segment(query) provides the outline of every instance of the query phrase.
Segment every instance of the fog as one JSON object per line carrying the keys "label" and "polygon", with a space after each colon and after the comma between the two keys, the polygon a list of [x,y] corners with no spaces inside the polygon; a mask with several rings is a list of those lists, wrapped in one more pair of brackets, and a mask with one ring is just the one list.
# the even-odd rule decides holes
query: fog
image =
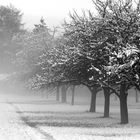
{"label": "fog", "polygon": [[105,0],[77,1],[72,0],[66,1],[62,0],[58,1],[53,0],[50,2],[44,0],[40,1],[28,1],[8,0],[2,2],[0,8],[0,140],[92,140],[133,140],[140,140],[140,46],[140,24],[139,19],[140,1],[133,6],[134,2],[119,0],[118,2]]}
{"label": "fog", "polygon": [[[62,95],[60,90],[59,101],[56,101],[56,89],[46,90],[48,89],[40,90],[28,90],[19,83],[14,82],[14,79],[7,81],[9,75],[1,75],[0,94],[1,113],[0,118],[1,118],[0,125],[4,128],[4,132],[6,132],[6,135],[4,135],[2,130],[0,133],[0,137],[4,140],[10,139],[15,140],[21,138],[27,139],[31,138],[42,139],[59,139],[66,140],[72,139],[77,140],[78,138],[83,139],[91,139],[93,138],[102,139],[105,137],[114,138],[114,134],[116,138],[124,138],[130,139],[132,138],[137,139],[139,138],[140,114],[139,108],[140,104],[138,101],[136,104],[136,97],[135,90],[133,89],[129,91],[128,101],[129,115],[130,120],[129,125],[121,127],[119,123],[120,116],[119,115],[119,99],[114,96],[116,95],[111,95],[110,104],[110,118],[103,118],[104,104],[104,98],[102,90],[97,94],[96,105],[96,113],[90,113],[89,110],[90,105],[91,95],[90,91],[84,86],[76,86],[75,90],[74,105],[71,105],[72,93],[70,87],[67,91],[66,100],[67,101],[62,103]],[[6,117],[6,119],[3,119],[3,115]],[[20,125],[20,133],[18,128]],[[26,134],[23,132],[26,131]],[[12,124],[10,123],[12,120]],[[4,126],[1,125],[4,124]]]}

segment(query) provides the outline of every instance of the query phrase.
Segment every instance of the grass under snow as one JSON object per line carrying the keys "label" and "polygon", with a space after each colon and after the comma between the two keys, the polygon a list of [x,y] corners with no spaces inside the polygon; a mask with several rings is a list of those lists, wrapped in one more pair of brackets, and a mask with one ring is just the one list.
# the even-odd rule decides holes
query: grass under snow
{"label": "grass under snow", "polygon": [[140,140],[140,103],[135,103],[134,98],[128,98],[129,114],[129,118],[130,122],[126,125],[120,125],[119,105],[119,101],[117,101],[112,97],[111,101],[110,118],[103,118],[103,98],[98,96],[97,100],[97,113],[92,113],[88,112],[89,108],[89,98],[87,98],[88,102],[83,102],[86,98],[82,98],[78,103],[79,97],[76,99],[76,105],[72,106],[69,103],[63,104],[54,100],[53,96],[47,100],[46,97],[40,97],[40,95],[34,96],[28,95],[20,97],[16,96],[11,98],[10,99],[8,94],[9,101],[13,106],[17,108],[17,111],[26,124],[37,130],[44,135],[50,135],[53,139],[58,140]]}

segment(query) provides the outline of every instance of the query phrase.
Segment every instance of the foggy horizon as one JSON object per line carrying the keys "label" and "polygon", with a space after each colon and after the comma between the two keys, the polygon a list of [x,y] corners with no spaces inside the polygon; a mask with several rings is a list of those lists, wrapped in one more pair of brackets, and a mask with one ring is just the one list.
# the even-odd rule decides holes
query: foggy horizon
{"label": "foggy horizon", "polygon": [[25,28],[29,29],[33,29],[34,25],[34,24],[38,24],[42,16],[44,18],[47,24],[47,26],[51,28],[59,26],[63,23],[64,19],[68,19],[70,11],[71,12],[73,12],[73,10],[76,10],[78,14],[82,14],[82,10],[89,11],[87,10],[91,10],[93,12],[95,11],[94,8],[92,1],[93,0],[85,0],[79,1],[81,0],[74,1],[76,0],[72,0],[64,1],[66,0],[61,0],[58,2],[57,0],[53,0],[49,1],[45,0],[39,1],[40,0],[35,1],[31,0],[30,1],[24,0],[25,1],[11,0],[2,0],[0,4],[5,6],[9,6],[11,4],[16,8],[20,10],[23,15],[23,23],[25,23]]}

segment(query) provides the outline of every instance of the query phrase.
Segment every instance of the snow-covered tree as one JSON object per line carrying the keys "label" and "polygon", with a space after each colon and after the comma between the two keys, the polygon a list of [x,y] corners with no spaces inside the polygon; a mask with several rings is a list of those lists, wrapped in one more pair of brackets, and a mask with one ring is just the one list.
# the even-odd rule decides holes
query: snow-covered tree
{"label": "snow-covered tree", "polygon": [[[40,73],[42,73],[42,70],[40,65],[40,61],[41,57],[43,57],[44,53],[49,52],[51,49],[53,45],[53,36],[52,34],[46,25],[43,19],[41,19],[40,22],[40,24],[34,26],[36,27],[30,32],[26,32],[15,36],[14,40],[20,48],[16,55],[16,58],[15,63],[17,67],[17,72],[23,73],[23,75],[22,77],[27,80],[29,80],[29,85],[33,85],[30,87],[36,87],[36,88],[41,84],[37,81],[41,80],[42,77],[41,77]],[[41,64],[42,62],[43,64],[43,59],[42,60]]]}
{"label": "snow-covered tree", "polygon": [[108,0],[104,1],[97,0],[93,1],[98,11],[99,15],[93,16],[89,11],[89,17],[85,16],[80,17],[75,13],[71,15],[72,21],[65,24],[65,31],[68,38],[68,44],[71,49],[73,49],[74,55],[69,67],[69,71],[67,71],[71,78],[73,73],[75,77],[79,76],[81,79],[85,77],[93,83],[94,82],[98,83],[103,89],[108,88],[112,94],[113,92],[120,98],[121,114],[121,123],[128,123],[127,98],[127,92],[130,87],[135,86],[139,89],[139,28],[140,24],[139,19],[139,2],[134,4],[131,0],[126,1],[120,0],[122,1],[112,1]]}
{"label": "snow-covered tree", "polygon": [[22,14],[20,10],[15,8],[14,6],[10,5],[8,6],[0,6],[0,63],[1,67],[0,71],[3,72],[9,72],[9,73],[14,71],[14,68],[12,64],[12,61],[15,57],[16,51],[17,53],[18,48],[12,40],[13,36],[18,33],[21,32],[23,32],[24,28],[23,29],[24,25],[22,22]]}

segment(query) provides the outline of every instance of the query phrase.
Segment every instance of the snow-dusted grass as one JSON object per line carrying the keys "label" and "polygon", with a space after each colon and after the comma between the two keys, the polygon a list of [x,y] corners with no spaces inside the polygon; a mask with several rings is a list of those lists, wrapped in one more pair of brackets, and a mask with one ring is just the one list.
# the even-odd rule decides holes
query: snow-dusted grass
{"label": "snow-dusted grass", "polygon": [[54,137],[54,139],[59,140],[139,140],[140,138],[140,129],[138,128],[129,128],[126,126],[127,127],[118,128],[114,127],[112,128],[108,127],[92,128],[85,128],[65,127],[62,128],[58,127],[49,127],[45,126],[47,127],[39,127],[42,129],[47,133],[48,133]]}
{"label": "snow-dusted grass", "polygon": [[111,106],[111,113],[110,118],[102,118],[103,114],[103,106],[98,104],[97,109],[97,113],[92,113],[88,112],[89,106],[90,105],[78,105],[72,106],[69,104],[62,104],[57,102],[44,99],[27,99],[29,100],[14,103],[19,109],[18,113],[22,116],[22,118],[28,125],[37,129],[44,133],[41,134],[48,134],[52,136],[55,140],[98,140],[139,140],[140,138],[140,104],[130,104],[129,107],[129,115],[130,123],[126,125],[120,125],[119,106],[116,104]]}
{"label": "snow-dusted grass", "polygon": [[140,110],[138,109],[132,109],[132,105],[131,107],[130,114],[130,123],[127,125],[120,125],[119,122],[120,122],[119,117],[119,109],[115,105],[113,113],[113,106],[112,108],[111,117],[109,118],[102,118],[102,106],[98,106],[97,108],[98,112],[96,113],[90,113],[85,111],[89,108],[85,105],[81,105],[71,106],[67,104],[54,104],[54,101],[51,105],[50,101],[49,104],[35,105],[26,105],[18,104],[18,106],[22,111],[20,112],[23,117],[24,120],[29,126],[37,128],[42,130],[43,132],[53,136],[54,139],[59,140],[92,140],[96,139],[107,140],[139,140],[140,138]]}
{"label": "snow-dusted grass", "polygon": [[111,101],[110,118],[102,118],[103,114],[103,102],[104,100],[102,96],[98,96],[97,101],[97,113],[92,113],[88,112],[89,108],[89,97],[83,98],[76,97],[76,105],[72,106],[69,103],[65,104],[60,103],[55,101],[55,96],[48,99],[44,96],[43,98],[38,95],[22,96],[20,100],[16,95],[16,98],[12,97],[10,100],[8,95],[9,102],[10,102],[19,109],[17,111],[25,123],[30,126],[36,129],[43,134],[47,134],[51,136],[56,140],[101,140],[140,140],[140,103],[135,103],[134,97],[130,97],[128,100],[129,116],[130,123],[126,125],[120,125],[119,102],[118,100],[114,100],[113,96],[111,97]]}

